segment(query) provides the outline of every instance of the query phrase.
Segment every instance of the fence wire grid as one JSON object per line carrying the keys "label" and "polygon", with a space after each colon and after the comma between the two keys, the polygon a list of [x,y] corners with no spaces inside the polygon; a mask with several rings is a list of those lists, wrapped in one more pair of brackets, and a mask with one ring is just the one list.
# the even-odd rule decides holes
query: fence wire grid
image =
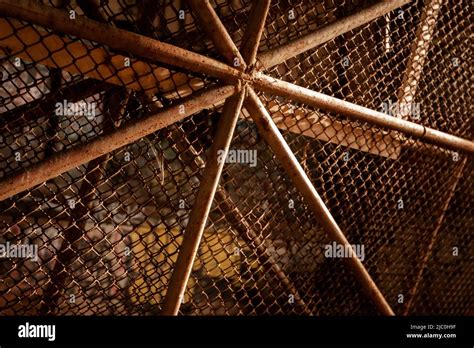
{"label": "fence wire grid", "polygon": [[[160,315],[200,184],[208,179],[202,175],[224,106],[222,101],[32,187],[0,201],[0,315]],[[334,218],[396,315],[474,315],[473,288],[474,167],[471,155],[426,142],[418,138],[258,90],[258,96]],[[376,315],[380,313],[340,257],[327,256],[333,242],[261,134],[244,104],[229,149],[238,159],[225,163],[178,314],[182,315]],[[218,78],[154,61],[0,13],[0,186],[52,158],[94,141],[221,84]],[[407,3],[267,69],[267,75],[331,96],[472,141],[471,77],[472,73],[472,2],[467,0],[415,1]],[[39,4],[164,42],[223,62],[225,58],[204,31],[186,0],[41,0]],[[258,56],[381,2],[353,0],[271,0],[258,50]],[[215,0],[210,3],[236,45],[240,48],[253,3],[246,0]],[[12,254],[20,245],[33,252],[25,257]],[[403,98],[410,100],[410,109],[398,107]],[[422,26],[429,26],[429,35],[418,35]]]}

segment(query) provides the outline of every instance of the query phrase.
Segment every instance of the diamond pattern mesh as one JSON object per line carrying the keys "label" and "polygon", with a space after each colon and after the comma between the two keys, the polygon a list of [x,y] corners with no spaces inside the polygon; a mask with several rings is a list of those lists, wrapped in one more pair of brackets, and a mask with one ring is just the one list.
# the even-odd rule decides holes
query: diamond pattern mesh
{"label": "diamond pattern mesh", "polygon": [[[37,259],[6,257],[0,259],[0,315],[159,315],[199,186],[206,178],[201,177],[223,105],[218,104],[0,202],[0,245],[37,245]],[[424,315],[435,314],[460,315],[473,313],[473,173],[472,157],[337,114],[258,92],[261,99],[311,181],[351,244],[364,245],[366,268],[396,314]],[[256,163],[226,163],[180,309],[181,315],[350,315],[377,314],[377,310],[341,260],[325,257],[325,247],[332,243],[246,112],[243,108],[230,148],[256,154]],[[219,82],[215,78],[158,63],[3,15],[0,19],[0,179],[4,182],[38,163],[155,113]],[[467,139],[473,140],[470,98],[472,10],[471,1],[415,1],[268,69],[268,75],[379,111],[387,110],[396,116]],[[42,2],[44,4],[222,60],[212,42],[200,28],[186,1],[80,0]],[[258,52],[271,50],[377,2],[352,0],[275,1],[271,3]],[[252,8],[249,0],[215,0],[211,4],[238,47]],[[410,97],[411,109],[405,112],[390,107]],[[420,36],[419,27],[431,25],[431,35]],[[57,115],[66,104],[74,108],[70,115]],[[433,3],[441,3],[438,10],[428,12]]]}

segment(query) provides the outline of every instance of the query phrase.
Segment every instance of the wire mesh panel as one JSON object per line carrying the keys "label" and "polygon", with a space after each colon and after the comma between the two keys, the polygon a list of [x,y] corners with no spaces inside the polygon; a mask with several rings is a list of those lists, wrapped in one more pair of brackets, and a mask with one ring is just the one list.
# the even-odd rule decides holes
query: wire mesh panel
{"label": "wire mesh panel", "polygon": [[[132,54],[0,13],[1,84],[0,91],[0,187],[28,172],[27,182],[33,181],[40,164],[70,160],[62,155],[79,148],[87,154],[101,138],[134,125],[171,107],[178,107],[179,120],[95,158],[9,196],[0,202],[0,315],[160,315],[182,245],[198,191],[209,178],[203,175],[221,119],[224,100],[186,116],[185,101],[222,85],[222,79]],[[355,252],[396,315],[437,314],[460,315],[473,313],[473,156],[407,134],[260,91],[258,97]],[[379,312],[345,263],[345,251],[326,232],[320,217],[310,207],[255,124],[250,111],[242,108],[212,205],[178,312],[183,315],[373,315]],[[395,117],[467,139],[473,140],[470,100],[472,5],[469,1],[411,1],[267,68],[270,76]],[[186,1],[78,0],[37,2],[66,13],[72,21],[82,16],[113,28],[135,33],[220,61],[226,58],[201,27],[197,16]],[[256,65],[264,54],[381,3],[378,1],[273,1],[268,10]],[[253,6],[251,1],[216,0],[210,3],[234,43],[240,48]]]}

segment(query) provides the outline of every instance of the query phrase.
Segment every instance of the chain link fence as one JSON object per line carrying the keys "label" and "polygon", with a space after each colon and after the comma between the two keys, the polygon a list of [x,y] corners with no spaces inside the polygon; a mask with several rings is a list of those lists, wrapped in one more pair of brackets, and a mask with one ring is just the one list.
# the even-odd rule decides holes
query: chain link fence
{"label": "chain link fence", "polygon": [[[193,115],[0,202],[0,252],[0,315],[159,315],[200,183],[206,180],[202,175],[223,102]],[[321,197],[396,314],[415,315],[464,315],[473,313],[473,157],[430,144],[403,134],[261,92],[260,98]],[[341,259],[329,252],[334,246],[246,112],[243,108],[179,312],[183,315],[370,315],[379,313]],[[6,16],[0,18],[1,85],[0,90],[0,179],[5,181],[47,159],[103,136],[218,84],[217,79],[152,61]],[[414,1],[266,70],[270,76],[467,139],[473,140],[470,101],[472,6],[470,1]],[[79,0],[41,2],[60,9],[72,17],[83,16],[220,60],[221,55],[201,29],[186,1]],[[271,3],[259,49],[261,54],[370,6],[378,1],[339,0],[275,1]],[[253,3],[239,0],[215,0],[211,4],[238,47]],[[28,257],[20,257],[21,247]]]}

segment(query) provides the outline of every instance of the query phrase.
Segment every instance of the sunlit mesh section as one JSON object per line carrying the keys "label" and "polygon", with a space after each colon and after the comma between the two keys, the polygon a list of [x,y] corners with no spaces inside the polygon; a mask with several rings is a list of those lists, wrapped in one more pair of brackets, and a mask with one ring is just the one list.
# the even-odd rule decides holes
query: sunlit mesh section
{"label": "sunlit mesh section", "polygon": [[[222,111],[222,102],[0,202],[0,243],[5,249],[23,245],[37,248],[36,257],[0,257],[0,315],[160,315],[200,184],[208,179],[202,176]],[[472,157],[389,130],[258,91],[259,97],[322,199],[351,244],[360,249],[362,262],[397,315],[464,315],[473,313],[473,177]],[[332,242],[306,203],[244,107],[232,140],[231,151],[247,157],[225,164],[179,313],[183,315],[375,315],[379,312],[350,271],[344,259],[327,254]],[[140,120],[222,83],[215,78],[154,62],[4,15],[0,19],[0,181],[5,182],[47,160]],[[470,100],[472,5],[469,1],[417,1],[403,6],[346,33],[280,63],[264,72],[271,76],[466,139],[473,140]],[[143,35],[223,61],[186,1],[78,0],[74,1],[40,1],[46,5]],[[372,5],[378,1],[339,0],[271,1],[258,53],[270,51]],[[241,44],[252,6],[251,0],[218,0],[210,2],[238,48]]]}

